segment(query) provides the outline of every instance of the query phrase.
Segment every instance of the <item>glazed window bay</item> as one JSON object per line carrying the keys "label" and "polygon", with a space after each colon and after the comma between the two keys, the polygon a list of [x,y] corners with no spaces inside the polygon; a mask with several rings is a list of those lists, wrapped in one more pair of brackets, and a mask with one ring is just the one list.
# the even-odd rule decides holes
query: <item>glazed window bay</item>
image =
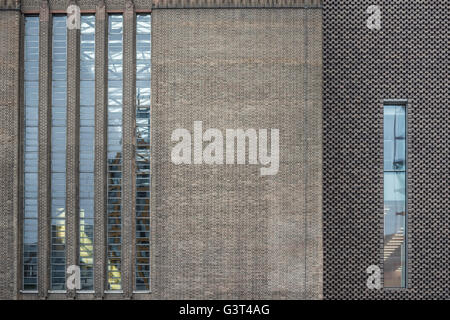
{"label": "glazed window bay", "polygon": [[[106,250],[106,290],[122,291],[122,191],[123,59],[123,29],[124,19],[122,14],[109,14],[108,19],[107,51],[108,55],[107,74],[107,124],[105,129],[107,137],[107,171]],[[51,64],[52,94],[51,99],[51,216],[50,258],[50,291],[66,291],[66,239],[68,231],[66,227],[66,195],[67,109],[67,43],[67,16],[56,14],[52,16],[51,37],[52,53]],[[94,14],[81,15],[80,34],[80,72],[79,95],[80,99],[79,156],[79,222],[78,262],[81,272],[81,291],[94,291],[94,223],[96,215],[103,213],[94,212],[94,182],[96,173],[94,169],[95,151],[95,44],[96,19]],[[150,288],[150,98],[151,15],[138,13],[136,17],[136,121],[136,150],[135,163],[136,205],[133,218],[135,222],[135,245],[133,289],[137,292],[148,292]],[[38,133],[39,87],[39,16],[25,16],[24,77],[24,182],[22,272],[22,290],[27,291],[38,291],[39,246],[38,241],[38,187],[39,137]]]}

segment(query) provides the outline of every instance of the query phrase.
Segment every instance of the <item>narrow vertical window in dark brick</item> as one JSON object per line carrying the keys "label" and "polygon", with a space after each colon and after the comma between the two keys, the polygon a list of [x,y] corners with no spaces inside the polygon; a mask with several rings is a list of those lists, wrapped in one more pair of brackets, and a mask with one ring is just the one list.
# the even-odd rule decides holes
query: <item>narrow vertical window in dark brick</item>
{"label": "narrow vertical window in dark brick", "polygon": [[81,272],[81,290],[93,290],[93,268],[94,228],[94,152],[95,92],[95,15],[84,15],[81,17],[80,70],[80,190],[80,232],[79,239],[80,253],[79,260]]}
{"label": "narrow vertical window in dark brick", "polygon": [[107,230],[107,266],[108,290],[121,290],[122,286],[121,282],[122,232],[121,207],[122,203],[122,139],[123,85],[123,15],[109,15],[108,40],[108,133],[107,143],[108,179],[107,183],[108,187]]}
{"label": "narrow vertical window in dark brick", "polygon": [[35,16],[25,16],[24,67],[24,93],[25,115],[24,158],[24,209],[23,232],[23,290],[37,290],[38,246],[38,137],[39,72],[39,17]]}
{"label": "narrow vertical window in dark brick", "polygon": [[65,290],[66,240],[66,154],[67,104],[67,37],[66,16],[56,14],[53,18],[52,49],[52,120],[51,143],[51,230],[51,290]]}
{"label": "narrow vertical window in dark brick", "polygon": [[150,99],[151,65],[151,18],[150,14],[138,14],[136,21],[136,89],[136,206],[135,210],[136,220],[136,233],[135,288],[136,291],[148,291],[150,287],[150,182]]}

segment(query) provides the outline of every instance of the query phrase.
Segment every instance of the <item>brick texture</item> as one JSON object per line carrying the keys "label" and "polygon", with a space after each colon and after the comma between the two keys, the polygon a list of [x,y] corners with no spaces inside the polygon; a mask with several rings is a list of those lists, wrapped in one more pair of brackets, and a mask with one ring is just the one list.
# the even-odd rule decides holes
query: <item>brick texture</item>
{"label": "brick texture", "polygon": [[[108,10],[125,10],[125,5],[127,0],[104,0],[105,6]],[[70,0],[49,0],[49,5],[51,10],[66,10]],[[78,4],[82,10],[90,10],[95,11],[99,0],[77,0]],[[28,11],[39,10],[39,1],[33,0],[22,0],[22,10]],[[150,10],[152,6],[152,0],[134,0],[134,3],[137,9],[142,10]]]}
{"label": "brick texture", "polygon": [[[66,205],[66,247],[67,245],[66,254],[66,268],[71,265],[77,265],[79,260],[79,165],[80,135],[80,68],[80,29],[68,29],[67,34],[67,135],[66,178],[67,184],[66,188],[67,192]],[[75,294],[75,290],[68,290],[68,298],[73,298]],[[76,5],[77,1],[71,1],[68,5]]]}
{"label": "brick texture", "polygon": [[[19,95],[20,81],[20,49],[21,41],[20,37],[21,19],[20,11],[0,11],[0,129],[0,179],[1,183],[0,192],[0,299],[5,299],[13,297],[17,291],[17,283],[19,276],[17,248],[19,244],[18,225],[19,199],[18,193],[19,183],[19,149],[20,139],[19,122],[19,114],[20,99]],[[2,3],[0,9],[14,9],[7,3]]]}
{"label": "brick texture", "polygon": [[[152,81],[152,171],[151,294],[133,294],[134,206],[135,87],[134,10],[150,9],[151,1],[93,1],[78,0],[81,10],[96,10],[95,193],[95,294],[49,293],[50,213],[51,61],[51,10],[65,10],[70,1],[32,1],[24,0],[21,10],[37,10],[40,14],[39,164],[39,294],[18,294],[20,269],[20,236],[18,219],[21,179],[20,140],[20,12],[2,10],[1,57],[2,122],[2,178],[0,236],[5,246],[1,246],[0,298],[78,299],[229,298],[303,298],[318,299],[322,298],[321,181],[322,73],[322,10],[317,8],[197,10],[153,10]],[[124,10],[124,176],[123,239],[124,243],[123,294],[105,293],[106,153],[107,55],[106,48],[107,10]],[[280,129],[280,169],[278,175],[261,177],[259,165],[216,165],[176,166],[170,162],[171,132],[178,127],[192,130],[193,120],[202,120],[205,128]],[[78,89],[79,31],[68,31],[68,64],[67,251],[68,265],[77,260],[78,228],[78,144],[79,104]],[[288,7],[288,1],[275,3]],[[260,1],[261,8],[270,2]]]}
{"label": "brick texture", "polygon": [[[133,0],[136,10],[148,10],[152,8],[279,8],[308,7],[321,8],[323,0],[238,0]],[[124,10],[125,6],[127,0],[105,0],[107,10]],[[70,0],[50,0],[49,5],[52,10],[65,10]],[[38,10],[40,4],[35,0],[22,0],[22,9],[27,11]],[[78,0],[78,3],[82,10],[95,10],[97,1],[95,0]]]}
{"label": "brick texture", "polygon": [[310,8],[317,8],[322,7],[322,0],[276,0],[278,1],[270,0],[152,0],[153,8],[292,8],[296,7],[303,8],[307,7]]}
{"label": "brick texture", "polygon": [[39,58],[39,118],[38,122],[39,162],[38,166],[39,170],[38,229],[38,285],[39,297],[43,298],[47,297],[49,288],[50,252],[50,223],[51,201],[51,117],[51,58],[52,54],[51,27],[51,15],[50,15],[47,1],[41,1],[40,13]]}
{"label": "brick texture", "polygon": [[100,0],[96,10],[95,61],[95,143],[94,142],[95,150],[94,168],[95,173],[94,182],[95,199],[94,204],[94,212],[100,213],[94,215],[94,288],[96,298],[102,298],[105,289],[106,269],[106,223],[107,173],[107,133],[105,128],[107,127],[107,67],[108,63],[107,54],[107,32],[108,28],[107,19],[104,2]]}
{"label": "brick texture", "polygon": [[[322,82],[321,35],[322,13],[321,9],[289,9],[165,10],[155,9],[152,13],[152,191],[152,294],[157,298],[212,298],[278,298],[283,299],[306,298],[317,299],[322,297],[321,279],[322,253],[321,238],[321,95]],[[170,160],[172,131],[178,128],[193,130],[193,121],[203,121],[203,129],[216,128],[224,131],[228,128],[280,129],[280,170],[276,176],[260,176],[259,165],[174,165]]]}
{"label": "brick texture", "polygon": [[134,7],[132,1],[127,1],[124,16],[123,49],[123,133],[123,150],[122,199],[122,285],[125,298],[130,298],[133,290],[134,278],[134,253],[135,249],[134,240],[135,221],[134,217],[135,201],[135,144],[136,109],[135,105],[136,97],[135,90],[136,68],[136,17]]}
{"label": "brick texture", "polygon": [[[450,256],[448,241],[450,237],[449,220],[450,131],[449,87],[449,24],[448,5],[441,1],[378,1],[382,11],[381,31],[370,30],[366,27],[367,9],[374,1],[328,1],[324,5],[324,284],[324,296],[329,299],[449,299],[448,263]],[[407,99],[408,103],[408,156],[407,181],[408,289],[369,290],[366,286],[367,275],[364,270],[373,264],[383,267],[383,99]]]}

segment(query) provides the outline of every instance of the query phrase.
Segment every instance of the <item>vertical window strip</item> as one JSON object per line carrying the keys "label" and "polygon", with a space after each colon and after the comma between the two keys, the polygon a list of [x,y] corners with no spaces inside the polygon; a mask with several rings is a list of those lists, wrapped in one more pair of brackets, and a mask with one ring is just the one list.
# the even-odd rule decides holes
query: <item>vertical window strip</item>
{"label": "vertical window strip", "polygon": [[122,290],[121,282],[122,228],[121,212],[122,196],[122,137],[123,83],[123,15],[109,15],[108,24],[108,133],[107,144],[108,178],[107,185],[108,191],[107,206],[107,259],[108,263],[107,268],[108,279],[107,286],[108,290]]}
{"label": "vertical window strip", "polygon": [[82,15],[81,19],[80,42],[80,152],[80,161],[79,165],[80,173],[80,191],[79,249],[79,262],[81,274],[81,290],[93,290],[93,270],[94,266],[93,262],[94,232],[94,138],[95,118],[94,114],[95,108],[95,15]]}
{"label": "vertical window strip", "polygon": [[66,198],[66,137],[67,85],[67,39],[66,16],[58,15],[53,15],[53,22],[52,45],[52,113],[51,148],[51,241],[51,290],[65,290],[66,238],[66,212],[65,208]]}
{"label": "vertical window strip", "polygon": [[25,118],[24,155],[24,203],[23,226],[23,280],[22,289],[28,291],[36,291],[38,288],[37,280],[38,260],[38,199],[38,116],[39,94],[39,17],[35,16],[25,16],[24,66],[24,102],[25,110],[24,114]]}
{"label": "vertical window strip", "polygon": [[137,14],[136,65],[136,201],[135,216],[136,222],[135,279],[135,291],[150,291],[150,180],[150,100],[151,64],[151,18],[150,14]]}
{"label": "vertical window strip", "polygon": [[384,105],[384,287],[406,287],[406,189],[406,109],[405,105]]}

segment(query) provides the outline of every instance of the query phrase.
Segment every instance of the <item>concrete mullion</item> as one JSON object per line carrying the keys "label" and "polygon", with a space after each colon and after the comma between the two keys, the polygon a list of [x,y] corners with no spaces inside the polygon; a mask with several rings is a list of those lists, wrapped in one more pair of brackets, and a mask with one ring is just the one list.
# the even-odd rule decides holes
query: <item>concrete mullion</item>
{"label": "concrete mullion", "polygon": [[122,195],[122,255],[122,281],[124,296],[127,298],[131,298],[133,290],[134,276],[135,228],[135,219],[134,215],[135,201],[135,125],[136,109],[135,102],[136,56],[135,46],[136,38],[136,21],[134,5],[132,1],[127,1],[124,14],[123,55],[123,157],[123,175],[122,182],[123,186]]}
{"label": "concrete mullion", "polygon": [[51,27],[51,16],[49,10],[48,2],[45,0],[40,3],[40,12],[39,51],[40,55],[39,62],[39,122],[38,141],[39,147],[38,170],[38,184],[39,188],[38,209],[38,294],[41,299],[47,298],[49,287],[49,278],[50,262],[49,258],[50,248],[50,224],[51,202],[51,107]]}
{"label": "concrete mullion", "polygon": [[107,207],[106,202],[107,186],[107,65],[108,61],[107,50],[107,26],[108,28],[106,9],[104,1],[99,1],[96,10],[95,52],[95,133],[94,188],[95,192],[94,199],[94,281],[95,298],[99,299],[103,298],[105,289],[106,269],[106,215]]}
{"label": "concrete mullion", "polygon": [[[66,168],[66,186],[67,190],[66,201],[66,266],[74,265],[78,265],[79,249],[79,163],[80,111],[80,93],[79,89],[80,85],[80,30],[75,28],[73,29],[68,28],[67,33],[67,145]],[[67,287],[67,294],[69,298],[73,298],[76,293],[75,289],[69,290]]]}

